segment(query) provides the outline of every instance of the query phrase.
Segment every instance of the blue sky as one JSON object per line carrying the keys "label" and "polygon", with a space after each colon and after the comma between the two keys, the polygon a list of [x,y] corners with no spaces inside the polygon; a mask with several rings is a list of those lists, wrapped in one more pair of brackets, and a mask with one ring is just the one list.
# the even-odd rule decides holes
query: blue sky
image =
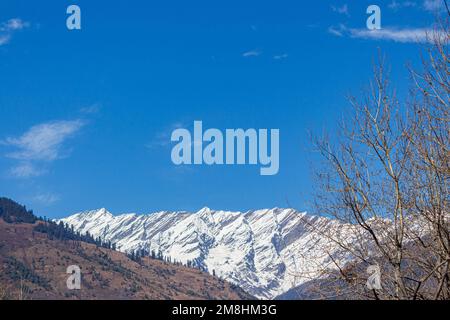
{"label": "blue sky", "polygon": [[[309,210],[313,183],[311,167],[316,161],[308,136],[308,130],[319,133],[324,129],[332,131],[348,105],[344,97],[350,93],[358,94],[369,82],[373,61],[380,47],[391,65],[393,79],[400,93],[406,92],[409,82],[406,63],[418,65],[424,32],[432,26],[435,13],[443,8],[438,0],[376,1],[382,11],[382,30],[370,33],[366,28],[366,8],[374,1],[144,1],[130,0],[125,2],[97,1],[42,1],[4,0],[0,4],[0,194],[18,200],[42,215],[60,217],[82,210],[106,207],[114,213],[129,212],[146,213],[161,210],[197,210],[205,206],[216,209],[245,210],[256,208],[292,206],[300,210]],[[194,120],[201,120],[206,128],[280,128],[280,173],[274,176],[259,176],[259,166],[175,166],[171,161],[170,132],[179,126],[191,128]],[[66,8],[71,4],[79,4],[82,14],[82,30],[69,31],[66,27]]]}

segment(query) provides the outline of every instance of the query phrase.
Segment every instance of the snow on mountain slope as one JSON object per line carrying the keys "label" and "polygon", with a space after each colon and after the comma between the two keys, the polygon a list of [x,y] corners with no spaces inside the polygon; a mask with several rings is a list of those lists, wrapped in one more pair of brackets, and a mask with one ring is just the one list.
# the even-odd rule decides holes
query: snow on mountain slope
{"label": "snow on mountain slope", "polygon": [[133,250],[144,249],[161,253],[166,257],[185,263],[189,260],[195,261],[220,277],[238,285],[249,293],[261,299],[271,299],[311,279],[319,276],[318,270],[330,263],[329,253],[335,254],[334,258],[341,261],[347,258],[338,254],[335,246],[324,238],[311,231],[310,226],[335,229],[347,233],[346,228],[335,221],[320,217],[310,216],[291,209],[276,209],[242,212],[215,211],[205,207],[196,213],[178,212],[159,212],[145,215],[127,214],[115,216],[104,209],[82,212],[60,220],[74,226],[75,230],[116,243],[118,249],[125,252]]}

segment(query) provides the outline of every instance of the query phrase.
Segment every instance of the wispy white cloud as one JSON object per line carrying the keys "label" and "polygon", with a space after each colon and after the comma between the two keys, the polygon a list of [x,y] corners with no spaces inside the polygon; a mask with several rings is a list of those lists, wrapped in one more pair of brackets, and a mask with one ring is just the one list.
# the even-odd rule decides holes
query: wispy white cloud
{"label": "wispy white cloud", "polygon": [[389,8],[393,10],[398,10],[404,8],[409,8],[416,7],[417,5],[417,3],[413,1],[405,0],[407,1],[399,1],[393,0],[389,5],[388,3],[388,8]]}
{"label": "wispy white cloud", "polygon": [[333,12],[334,12],[348,16],[350,16],[349,9],[347,4],[343,4],[342,6],[336,6],[332,5],[331,8]]}
{"label": "wispy white cloud", "polygon": [[378,30],[348,28],[344,25],[342,25],[329,27],[328,32],[339,37],[347,36],[353,38],[358,38],[372,40],[379,40],[392,41],[400,43],[423,43],[430,42],[434,39],[445,36],[443,32],[435,30],[431,28],[385,28]]}
{"label": "wispy white cloud", "polygon": [[39,124],[34,126],[29,129],[19,137],[9,137],[0,141],[0,145],[14,149],[5,155],[9,158],[17,160],[20,162],[9,171],[13,176],[21,178],[35,177],[44,174],[45,170],[39,169],[38,164],[44,162],[49,163],[68,155],[64,152],[63,147],[65,141],[79,131],[84,125],[83,120],[75,120],[71,121],[55,121]]}
{"label": "wispy white cloud", "polygon": [[0,46],[7,44],[10,40],[11,36],[7,34],[5,35],[1,35],[0,33]]}
{"label": "wispy white cloud", "polygon": [[0,23],[0,46],[5,45],[10,42],[11,39],[14,32],[19,31],[26,28],[30,26],[30,23],[18,18],[14,18],[4,22]]}
{"label": "wispy white cloud", "polygon": [[14,138],[10,137],[0,142],[5,145],[15,147],[15,151],[8,154],[8,157],[20,160],[33,160],[52,161],[61,157],[61,148],[65,140],[78,131],[84,124],[82,120],[76,120],[72,121],[57,121],[40,124],[32,127],[20,137]]}
{"label": "wispy white cloud", "polygon": [[21,30],[25,28],[30,26],[29,22],[24,21],[18,18],[14,18],[2,23],[0,26],[0,31],[4,31],[8,32],[12,31]]}
{"label": "wispy white cloud", "polygon": [[60,197],[58,195],[50,193],[41,193],[34,196],[33,199],[36,202],[38,202],[44,205],[51,205],[60,200]]}
{"label": "wispy white cloud", "polygon": [[432,29],[428,28],[418,28],[400,29],[387,28],[379,30],[357,29],[350,29],[350,36],[354,38],[358,38],[378,40],[390,40],[395,42],[404,43],[421,43],[430,42],[436,36],[436,32]]}
{"label": "wispy white cloud", "polygon": [[423,8],[427,11],[431,12],[435,12],[443,10],[445,7],[444,0],[424,0],[423,4]]}
{"label": "wispy white cloud", "polygon": [[243,53],[242,56],[245,57],[256,57],[261,55],[262,53],[261,51],[254,49],[256,50],[251,50]]}
{"label": "wispy white cloud", "polygon": [[88,106],[80,109],[80,113],[88,115],[93,114],[99,113],[101,109],[101,105],[99,104],[95,104]]}
{"label": "wispy white cloud", "polygon": [[38,169],[36,166],[31,163],[27,162],[23,162],[11,168],[9,172],[13,177],[22,178],[26,178],[37,177],[42,175],[46,173],[46,171],[42,169]]}
{"label": "wispy white cloud", "polygon": [[282,60],[288,58],[288,54],[284,53],[283,54],[275,55],[273,58],[276,60]]}
{"label": "wispy white cloud", "polygon": [[344,34],[347,30],[347,28],[342,24],[341,24],[337,26],[331,26],[328,28],[328,32],[336,36],[340,37],[344,36]]}
{"label": "wispy white cloud", "polygon": [[150,142],[146,144],[146,147],[151,149],[165,147],[171,145],[171,136],[173,131],[180,128],[185,128],[189,127],[188,123],[186,122],[179,121],[171,124],[156,134]]}
{"label": "wispy white cloud", "polygon": [[405,8],[414,8],[414,7],[422,9],[433,13],[445,10],[445,1],[443,0],[423,0],[419,1],[409,0],[393,0],[388,4],[388,8],[396,11],[397,10]]}

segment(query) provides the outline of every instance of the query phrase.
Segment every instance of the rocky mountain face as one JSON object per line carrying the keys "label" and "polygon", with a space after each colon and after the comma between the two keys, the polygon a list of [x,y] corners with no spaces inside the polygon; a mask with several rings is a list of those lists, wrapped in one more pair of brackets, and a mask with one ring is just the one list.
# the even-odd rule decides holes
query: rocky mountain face
{"label": "rocky mountain face", "polygon": [[82,233],[88,232],[92,235],[115,243],[118,250],[125,252],[144,249],[148,252],[157,252],[174,261],[185,263],[190,261],[223,279],[236,284],[253,296],[263,299],[273,299],[291,289],[320,276],[320,270],[331,265],[331,258],[336,261],[344,261],[348,258],[338,250],[337,246],[311,230],[316,228],[331,229],[351,239],[351,233],[347,226],[326,218],[308,215],[292,209],[270,209],[241,212],[215,211],[208,208],[204,208],[195,213],[181,212],[160,212],[142,215],[134,214],[113,215],[105,209],[94,210],[78,213],[61,220]]}

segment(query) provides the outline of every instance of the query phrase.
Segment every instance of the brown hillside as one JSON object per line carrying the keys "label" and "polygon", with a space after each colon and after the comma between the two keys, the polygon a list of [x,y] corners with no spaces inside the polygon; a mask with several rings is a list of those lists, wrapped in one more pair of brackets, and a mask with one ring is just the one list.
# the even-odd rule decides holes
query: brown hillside
{"label": "brown hillside", "polygon": [[[252,298],[237,287],[201,271],[171,264],[149,258],[143,258],[141,264],[130,260],[125,254],[82,242],[72,241],[49,240],[46,235],[33,230],[34,224],[8,224],[0,218],[0,299],[137,299],[218,299],[223,300],[236,299],[236,300]],[[81,290],[69,290],[66,286],[66,281],[69,276],[65,270],[70,265],[78,265],[82,272]]]}

